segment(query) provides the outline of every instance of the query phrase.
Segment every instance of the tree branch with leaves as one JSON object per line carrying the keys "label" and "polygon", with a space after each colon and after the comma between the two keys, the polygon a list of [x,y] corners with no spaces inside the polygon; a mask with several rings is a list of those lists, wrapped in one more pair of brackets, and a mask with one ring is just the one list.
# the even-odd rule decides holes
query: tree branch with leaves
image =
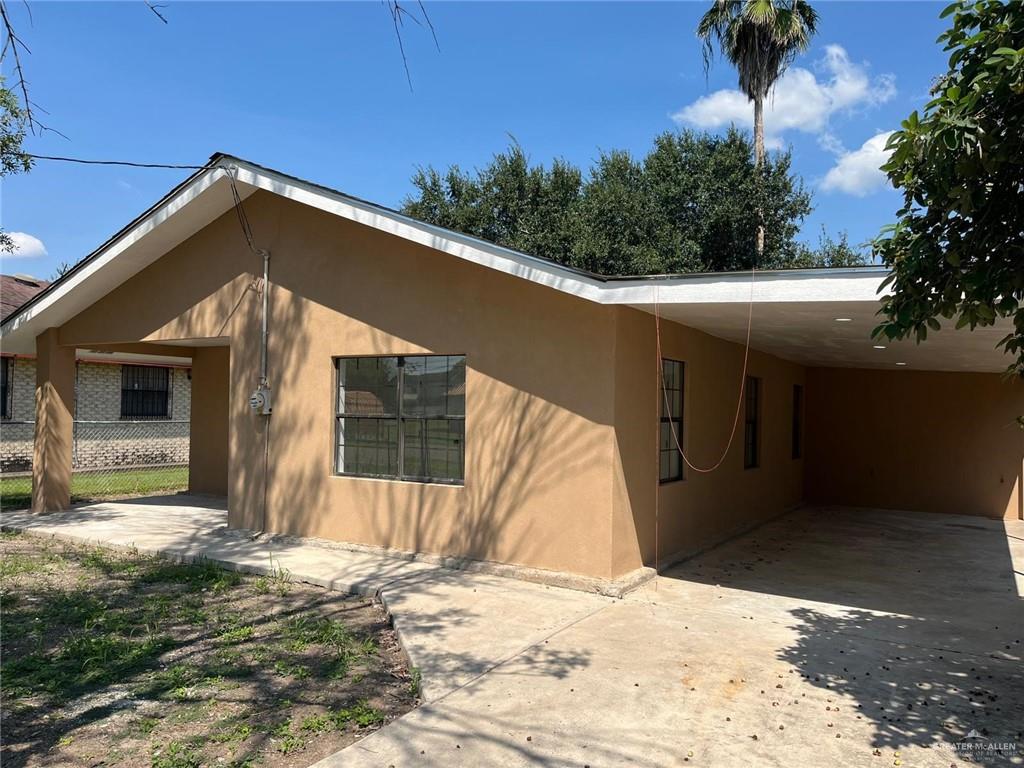
{"label": "tree branch with leaves", "polygon": [[875,336],[889,339],[916,338],[919,342],[941,327],[940,318],[954,322],[956,328],[993,326],[1000,318],[1010,318],[1013,326],[997,345],[1015,358],[1008,371],[1024,377],[1024,105],[1024,1],[982,0],[955,3],[944,10],[943,17],[952,17],[952,26],[939,39],[950,54],[948,71],[936,81],[922,115],[914,111],[888,141],[891,158],[883,168],[896,188],[903,190],[904,201],[897,222],[885,228],[874,243],[875,252],[893,271],[882,287],[891,287],[891,294],[882,297],[882,322],[875,330]]}

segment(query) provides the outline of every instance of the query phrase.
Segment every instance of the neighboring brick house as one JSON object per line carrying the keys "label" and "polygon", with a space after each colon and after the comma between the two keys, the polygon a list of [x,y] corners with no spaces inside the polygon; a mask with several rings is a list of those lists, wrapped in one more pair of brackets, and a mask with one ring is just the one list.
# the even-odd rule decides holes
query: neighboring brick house
{"label": "neighboring brick house", "polygon": [[[110,356],[82,351],[76,366],[76,406],[73,451],[73,465],[80,470],[112,467],[187,464],[189,452],[189,425],[191,398],[191,373],[187,357],[169,364],[164,358],[158,363],[139,355]],[[24,472],[31,469],[35,411],[34,396],[36,380],[35,359],[29,356],[2,354],[0,361],[0,473]],[[4,318],[49,284],[23,276],[0,275],[0,302]]]}

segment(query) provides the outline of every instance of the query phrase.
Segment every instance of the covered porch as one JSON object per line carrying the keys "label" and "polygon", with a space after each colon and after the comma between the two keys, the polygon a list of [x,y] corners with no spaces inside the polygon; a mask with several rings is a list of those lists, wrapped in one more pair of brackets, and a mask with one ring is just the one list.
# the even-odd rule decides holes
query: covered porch
{"label": "covered porch", "polygon": [[[125,496],[162,488],[216,497],[227,496],[227,380],[229,369],[229,348],[224,344],[136,343],[73,345],[61,344],[58,329],[50,329],[36,338],[36,386],[35,425],[31,464],[31,508],[37,512],[64,510],[74,502],[96,498]],[[125,415],[117,422],[92,422],[79,419],[77,373],[82,351],[91,356],[116,354],[136,371],[161,373],[171,361],[177,365],[186,360],[188,367],[181,372],[189,378],[191,401],[183,419],[174,420],[168,403],[166,414],[134,422]],[[169,399],[165,380],[162,395]],[[148,391],[139,391],[138,397],[148,397]],[[164,439],[150,440],[154,434]]]}

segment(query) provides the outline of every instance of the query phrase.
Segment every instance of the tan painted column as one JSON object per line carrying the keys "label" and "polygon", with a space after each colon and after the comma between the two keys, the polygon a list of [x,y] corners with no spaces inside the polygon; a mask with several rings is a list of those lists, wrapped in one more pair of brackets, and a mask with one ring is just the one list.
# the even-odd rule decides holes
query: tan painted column
{"label": "tan painted column", "polygon": [[70,489],[72,462],[73,423],[75,404],[75,347],[63,347],[58,344],[58,328],[49,328],[36,338],[36,372],[35,415],[36,421],[33,460],[32,508],[33,512],[45,512],[66,509],[70,504]]}
{"label": "tan painted column", "polygon": [[198,347],[193,352],[191,391],[191,408],[189,474],[189,493],[228,496],[229,398],[229,347]]}

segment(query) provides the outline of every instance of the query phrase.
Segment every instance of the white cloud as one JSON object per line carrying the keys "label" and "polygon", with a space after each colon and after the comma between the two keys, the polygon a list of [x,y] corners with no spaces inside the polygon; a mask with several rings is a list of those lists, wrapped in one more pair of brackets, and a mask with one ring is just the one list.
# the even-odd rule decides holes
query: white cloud
{"label": "white cloud", "polygon": [[886,176],[879,168],[887,161],[890,153],[884,148],[892,132],[882,132],[868,139],[859,149],[841,154],[836,163],[828,172],[822,182],[822,189],[829,191],[838,191],[863,197],[884,187],[888,181]]}
{"label": "white cloud", "polygon": [[[844,48],[838,45],[829,45],[815,68],[825,74],[821,80],[810,70],[794,66],[779,80],[765,104],[765,122],[766,144],[770,147],[782,146],[781,135],[790,129],[809,133],[826,133],[830,117],[834,114],[876,105],[888,101],[896,94],[894,77],[888,74],[871,79],[865,67],[852,62]],[[703,97],[684,107],[672,116],[677,123],[704,129],[716,129],[735,124],[747,127],[753,124],[753,106],[743,93],[735,89],[723,89]]]}
{"label": "white cloud", "polygon": [[2,254],[6,258],[32,258],[43,257],[48,255],[47,249],[42,241],[38,238],[27,233],[19,232],[9,232],[8,234],[13,244],[14,248],[13,252]]}

